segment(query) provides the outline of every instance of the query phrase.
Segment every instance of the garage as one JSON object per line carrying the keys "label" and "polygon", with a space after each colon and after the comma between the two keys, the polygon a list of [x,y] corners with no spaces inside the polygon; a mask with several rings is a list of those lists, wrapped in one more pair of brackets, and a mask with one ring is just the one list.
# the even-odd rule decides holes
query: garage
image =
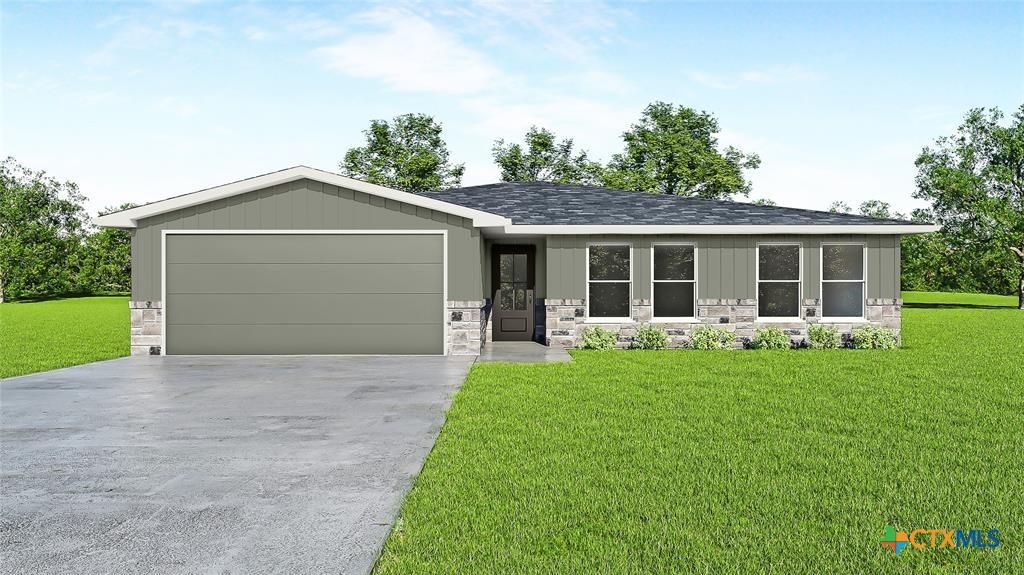
{"label": "garage", "polygon": [[385,354],[408,355],[445,354],[445,231],[203,231],[163,230],[164,353],[178,355],[319,354]]}

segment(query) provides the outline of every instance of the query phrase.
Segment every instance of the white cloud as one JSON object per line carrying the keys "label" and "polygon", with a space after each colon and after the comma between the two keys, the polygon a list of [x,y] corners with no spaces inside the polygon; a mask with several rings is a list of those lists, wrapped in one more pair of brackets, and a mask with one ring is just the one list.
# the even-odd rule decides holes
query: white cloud
{"label": "white cloud", "polygon": [[709,73],[699,70],[691,70],[687,74],[691,81],[709,88],[720,90],[735,90],[743,87],[754,86],[764,86],[794,83],[811,79],[813,75],[800,66],[784,66],[760,70],[750,70],[735,74],[726,75]]}
{"label": "white cloud", "polygon": [[170,19],[162,22],[161,27],[172,32],[181,38],[192,38],[198,35],[205,34],[216,34],[220,32],[220,27],[197,21],[181,19]]}
{"label": "white cloud", "polygon": [[336,36],[341,33],[341,29],[334,21],[312,14],[308,14],[286,21],[285,28],[289,33],[299,35],[306,38],[317,39],[321,39]]}
{"label": "white cloud", "polygon": [[463,15],[473,26],[485,28],[490,36],[502,44],[522,43],[522,36],[510,33],[512,28],[517,26],[527,31],[531,41],[527,47],[537,48],[563,59],[578,61],[590,60],[597,49],[614,41],[615,31],[621,20],[631,17],[630,13],[624,9],[601,2],[586,2],[560,3],[514,0],[477,0],[470,9],[462,11]]}
{"label": "white cloud", "polygon": [[485,57],[465,44],[455,35],[408,11],[392,10],[378,10],[361,16],[357,19],[361,24],[382,28],[376,32],[356,34],[335,45],[317,49],[316,53],[329,69],[340,71],[355,77],[378,79],[393,89],[401,91],[470,94],[489,89],[501,79],[501,74]]}

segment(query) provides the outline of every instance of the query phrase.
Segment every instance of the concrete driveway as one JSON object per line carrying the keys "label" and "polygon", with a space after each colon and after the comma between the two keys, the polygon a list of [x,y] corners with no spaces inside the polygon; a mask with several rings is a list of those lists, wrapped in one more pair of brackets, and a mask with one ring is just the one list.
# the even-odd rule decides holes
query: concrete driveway
{"label": "concrete driveway", "polygon": [[369,572],[405,495],[439,433],[447,407],[471,365],[473,358],[380,357],[142,357],[120,359],[5,380],[0,389],[0,571],[12,573],[363,573]]}

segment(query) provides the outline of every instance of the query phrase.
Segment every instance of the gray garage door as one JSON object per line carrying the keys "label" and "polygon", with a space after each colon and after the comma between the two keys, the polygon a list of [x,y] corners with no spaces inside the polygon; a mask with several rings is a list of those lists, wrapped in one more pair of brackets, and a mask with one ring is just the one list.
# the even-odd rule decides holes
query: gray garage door
{"label": "gray garage door", "polygon": [[443,240],[441,234],[167,234],[166,239],[166,354],[443,354],[443,341]]}

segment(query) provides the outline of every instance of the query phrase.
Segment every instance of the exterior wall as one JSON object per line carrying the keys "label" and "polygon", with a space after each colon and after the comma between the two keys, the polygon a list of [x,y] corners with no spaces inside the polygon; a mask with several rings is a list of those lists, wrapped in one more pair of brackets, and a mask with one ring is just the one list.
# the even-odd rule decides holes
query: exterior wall
{"label": "exterior wall", "polygon": [[[545,339],[548,344],[569,347],[579,345],[583,330],[593,324],[618,333],[620,347],[628,346],[638,325],[651,322],[651,244],[661,242],[694,243],[697,250],[697,323],[665,323],[654,321],[668,332],[671,347],[686,347],[693,328],[710,324],[738,333],[737,346],[741,346],[752,338],[756,329],[771,325],[785,330],[796,344],[806,339],[808,323],[821,322],[820,281],[820,247],[822,243],[839,242],[864,243],[866,247],[865,290],[865,317],[863,323],[831,323],[846,337],[859,325],[876,325],[899,330],[901,326],[900,271],[899,236],[654,236],[578,235],[574,236],[549,236],[547,243],[547,299],[545,303]],[[633,247],[633,279],[631,308],[633,323],[619,324],[590,323],[586,321],[586,248],[589,242],[616,242],[630,243]],[[757,320],[756,269],[757,245],[761,242],[788,242],[802,244],[802,269],[801,320],[787,323]]]}
{"label": "exterior wall", "polygon": [[310,180],[300,180],[140,220],[132,235],[132,301],[160,301],[162,267],[161,254],[161,232],[165,229],[207,229],[211,230],[244,229],[259,230],[292,229],[332,230],[337,229],[448,229],[448,297],[453,300],[479,300],[484,298],[480,259],[483,252],[483,241],[479,231],[467,219]]}
{"label": "exterior wall", "polygon": [[310,180],[300,180],[144,219],[132,233],[132,354],[159,354],[162,274],[161,248],[162,230],[185,229],[208,230],[247,229],[255,230],[304,229],[317,230],[448,229],[448,296],[451,301],[482,301],[484,296],[482,267],[483,239],[470,220]]}

